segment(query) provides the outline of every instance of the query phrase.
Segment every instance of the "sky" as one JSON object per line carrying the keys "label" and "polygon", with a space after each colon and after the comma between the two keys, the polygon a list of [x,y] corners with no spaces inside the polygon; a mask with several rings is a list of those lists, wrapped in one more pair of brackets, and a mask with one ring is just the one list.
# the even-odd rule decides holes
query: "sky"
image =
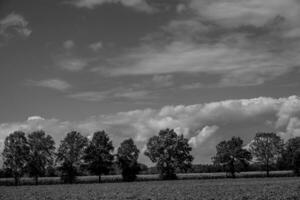
{"label": "sky", "polygon": [[234,136],[242,137],[246,146],[257,132],[275,132],[286,140],[300,135],[300,10],[300,0],[119,0],[0,0],[0,150],[6,136],[17,130],[28,132],[42,129],[54,137],[57,145],[69,131],[76,130],[89,137],[97,130],[105,130],[112,139],[116,149],[123,139],[133,138],[141,151],[140,161],[150,165],[150,160],[143,155],[147,141],[152,136],[156,135],[161,129],[170,128],[185,136],[193,148],[194,163],[210,163],[217,144]]}

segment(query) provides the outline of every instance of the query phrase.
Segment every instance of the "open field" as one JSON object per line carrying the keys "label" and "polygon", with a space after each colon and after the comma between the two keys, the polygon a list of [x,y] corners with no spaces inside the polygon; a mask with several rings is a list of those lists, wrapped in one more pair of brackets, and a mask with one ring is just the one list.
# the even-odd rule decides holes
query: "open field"
{"label": "open field", "polygon": [[[226,173],[221,172],[219,173],[192,173],[178,174],[178,180],[211,179],[221,179],[227,177]],[[253,171],[255,172],[242,172],[236,174],[237,178],[254,178],[265,177],[267,173],[263,172]],[[39,179],[39,184],[45,185],[56,184],[60,184],[62,183],[59,177],[43,177]],[[98,176],[81,176],[77,178],[77,183],[98,183]],[[293,171],[273,171],[269,173],[271,177],[290,177],[294,176]],[[138,175],[137,181],[150,181],[159,180],[159,175],[155,174],[149,174],[147,175]],[[102,182],[122,182],[122,178],[121,175],[109,175],[105,176],[102,176]],[[14,185],[14,180],[11,178],[2,178],[0,181],[0,185]],[[21,185],[31,185],[35,184],[33,179],[27,177],[21,179]]]}
{"label": "open field", "polygon": [[127,199],[138,200],[156,200],[160,199],[169,200],[194,200],[198,199],[221,200],[228,200],[239,199],[244,200],[248,199],[263,200],[296,200],[300,199],[300,179],[294,177],[276,178],[222,179],[198,180],[157,181],[138,182],[128,183],[113,183],[91,184],[57,185],[28,186],[12,187],[0,186],[0,199],[7,200],[95,200],[122,200]]}

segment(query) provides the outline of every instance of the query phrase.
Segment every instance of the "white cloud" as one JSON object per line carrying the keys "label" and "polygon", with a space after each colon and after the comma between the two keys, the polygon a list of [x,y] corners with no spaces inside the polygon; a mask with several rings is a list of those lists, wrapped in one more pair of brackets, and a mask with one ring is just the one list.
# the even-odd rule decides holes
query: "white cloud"
{"label": "white cloud", "polygon": [[89,45],[89,48],[93,50],[93,51],[97,51],[103,48],[103,44],[100,40],[99,42],[96,42]]}
{"label": "white cloud", "polygon": [[31,85],[40,87],[44,87],[52,89],[61,91],[65,91],[71,88],[72,86],[67,82],[63,80],[57,79],[45,79],[47,80],[33,81],[28,81],[28,84]]}
{"label": "white cloud", "polygon": [[[244,99],[230,100],[185,106],[184,105],[172,106],[166,106],[160,109],[151,109],[137,110],[107,115],[96,116],[80,121],[72,122],[55,119],[44,119],[39,117],[35,117],[24,122],[8,123],[0,124],[0,139],[4,139],[8,134],[15,130],[20,130],[31,131],[37,129],[45,129],[48,133],[53,135],[58,142],[69,130],[77,130],[81,132],[86,136],[98,130],[105,130],[109,133],[113,140],[116,146],[123,140],[130,137],[134,138],[141,148],[145,145],[148,138],[157,134],[161,129],[170,128],[175,129],[177,134],[183,134],[189,139],[190,143],[194,147],[193,154],[197,163],[204,162],[209,162],[211,157],[215,152],[215,147],[220,141],[228,139],[234,136],[238,136],[245,140],[246,145],[252,140],[256,132],[261,131],[274,131],[279,133],[285,139],[295,136],[299,136],[300,124],[300,110],[296,111],[293,110],[294,105],[300,107],[300,97],[294,96],[284,98],[272,98],[262,97],[250,99]],[[282,116],[283,114],[287,120],[282,122],[281,127],[276,127],[276,123]],[[266,125],[266,120],[274,122]],[[145,161],[149,161],[142,156]]]}
{"label": "white cloud", "polygon": [[75,42],[71,40],[67,40],[63,42],[63,47],[66,49],[71,49],[75,46]]}
{"label": "white cloud", "polygon": [[0,35],[9,36],[10,34],[15,32],[22,36],[27,37],[31,35],[32,32],[33,31],[28,28],[28,21],[21,15],[14,13],[12,13],[0,20]]}
{"label": "white cloud", "polygon": [[208,137],[212,136],[212,134],[213,134],[220,128],[217,126],[206,126],[195,136],[190,138],[189,140],[189,144],[196,148],[197,146],[202,144]]}
{"label": "white cloud", "polygon": [[126,7],[132,8],[138,11],[147,12],[147,13],[151,13],[155,10],[152,7],[147,4],[146,0],[71,0],[67,2],[77,7],[82,8],[87,8],[92,9],[96,7],[96,6],[100,6],[104,4],[112,4],[112,3],[116,4],[120,4]]}

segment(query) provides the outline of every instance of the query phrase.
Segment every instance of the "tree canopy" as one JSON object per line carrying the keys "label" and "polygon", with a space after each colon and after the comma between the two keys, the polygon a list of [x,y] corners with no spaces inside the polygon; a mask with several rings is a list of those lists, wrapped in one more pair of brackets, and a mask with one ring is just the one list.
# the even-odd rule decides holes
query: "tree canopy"
{"label": "tree canopy", "polygon": [[193,158],[190,154],[192,148],[188,145],[188,140],[181,135],[178,136],[172,129],[166,129],[159,132],[158,136],[154,136],[149,139],[147,145],[147,149],[144,154],[149,157],[151,161],[157,164],[157,167],[160,172],[161,178],[166,179],[176,179],[176,170],[187,171],[191,167],[191,163]]}
{"label": "tree canopy", "polygon": [[83,163],[83,159],[84,151],[87,145],[88,141],[86,137],[82,136],[79,132],[73,131],[69,133],[68,133],[64,139],[62,140],[60,145],[58,149],[57,157],[56,161],[59,165],[59,167],[62,172],[62,178],[65,182],[72,183],[75,181],[75,178],[79,170]]}
{"label": "tree canopy", "polygon": [[241,138],[237,137],[232,137],[232,139],[227,141],[223,141],[221,142],[216,146],[217,152],[215,157],[213,157],[213,161],[215,164],[219,164],[226,167],[226,171],[227,170],[231,173],[232,177],[235,177],[235,173],[238,169],[236,168],[241,165],[248,165],[248,163],[252,158],[251,154],[248,150],[244,149],[243,148],[243,142]]}
{"label": "tree canopy", "polygon": [[30,150],[29,153],[29,159],[27,164],[28,172],[29,170],[29,175],[35,177],[36,184],[38,184],[38,177],[41,176],[45,175],[46,169],[46,167],[50,166],[53,162],[53,158],[55,149],[54,143],[55,144],[53,139],[50,135],[46,135],[44,131],[35,131],[28,135],[28,142]]}
{"label": "tree canopy", "polygon": [[122,171],[123,180],[128,181],[134,181],[136,178],[136,176],[140,169],[138,162],[139,151],[137,147],[134,143],[134,142],[131,138],[126,140],[125,140],[121,143],[119,148],[118,149],[117,158],[117,162]]}
{"label": "tree canopy", "polygon": [[29,156],[29,147],[25,133],[20,131],[15,131],[17,132],[12,133],[7,137],[6,138],[4,144],[3,156],[4,160],[4,167],[10,169],[15,180],[15,185],[18,185],[20,177],[23,175],[26,169],[26,165],[29,159],[28,154]]}
{"label": "tree canopy", "polygon": [[254,138],[250,146],[250,150],[256,161],[264,165],[268,177],[269,175],[270,167],[271,165],[276,163],[280,157],[282,152],[283,146],[283,142],[281,138],[277,135],[274,133],[257,133]]}
{"label": "tree canopy", "polygon": [[87,168],[92,174],[98,175],[99,181],[100,183],[101,179],[101,175],[109,173],[110,170],[112,166],[114,157],[112,154],[114,149],[112,142],[108,136],[104,131],[98,131],[100,132],[95,132],[92,139],[89,143],[84,153],[85,153],[84,158]]}

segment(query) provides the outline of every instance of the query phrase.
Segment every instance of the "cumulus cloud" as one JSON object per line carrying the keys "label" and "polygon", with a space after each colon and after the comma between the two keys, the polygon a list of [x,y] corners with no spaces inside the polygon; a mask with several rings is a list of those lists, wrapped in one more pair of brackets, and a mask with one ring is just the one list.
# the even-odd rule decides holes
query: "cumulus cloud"
{"label": "cumulus cloud", "polygon": [[[24,122],[8,123],[0,124],[0,139],[4,139],[8,134],[15,130],[31,131],[37,129],[43,129],[54,136],[57,142],[70,130],[79,130],[86,136],[98,130],[106,130],[114,140],[114,144],[117,145],[123,140],[130,137],[134,139],[141,149],[145,145],[148,138],[157,134],[161,129],[170,128],[175,129],[177,134],[182,134],[189,139],[190,144],[193,145],[193,153],[196,163],[205,162],[209,162],[211,157],[215,152],[215,147],[220,141],[231,138],[233,136],[238,136],[245,140],[246,145],[252,140],[256,132],[261,131],[273,131],[277,132],[285,139],[296,136],[300,136],[300,111],[293,110],[294,105],[300,107],[300,97],[294,96],[284,98],[271,98],[263,97],[248,99],[227,100],[202,104],[190,105],[166,106],[160,109],[151,109],[137,110],[107,115],[96,116],[80,121],[73,122],[54,119],[44,119],[41,117],[31,117]],[[277,127],[276,124],[284,115],[284,119],[281,123],[281,127]],[[140,156],[145,162],[150,163],[144,156]]]}
{"label": "cumulus cloud", "polygon": [[189,140],[189,144],[193,146],[194,148],[198,146],[199,145],[200,145],[209,137],[217,131],[219,127],[217,126],[206,126],[195,136],[190,138]]}
{"label": "cumulus cloud", "polygon": [[0,20],[0,35],[9,36],[16,33],[22,36],[27,37],[31,35],[32,32],[33,31],[28,28],[28,21],[21,15],[16,13],[12,13]]}
{"label": "cumulus cloud", "polygon": [[47,80],[33,81],[28,81],[28,84],[31,85],[35,86],[48,88],[61,91],[65,91],[71,88],[72,86],[67,82],[63,80],[57,79],[45,79]]}

